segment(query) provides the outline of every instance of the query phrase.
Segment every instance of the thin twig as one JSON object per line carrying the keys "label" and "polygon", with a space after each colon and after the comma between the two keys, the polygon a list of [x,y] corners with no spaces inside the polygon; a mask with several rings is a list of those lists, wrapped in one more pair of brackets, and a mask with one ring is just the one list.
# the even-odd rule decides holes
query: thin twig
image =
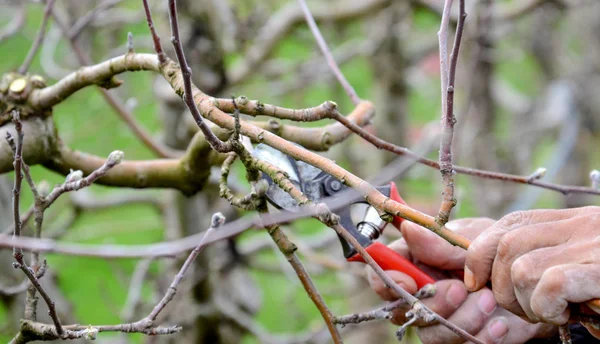
{"label": "thin twig", "polygon": [[[103,80],[107,77],[103,70],[119,66],[120,70],[108,74],[115,75],[130,70],[135,67],[160,73],[158,62],[152,65],[151,58],[156,60],[155,55],[142,54],[120,56],[103,63],[95,65],[93,69],[88,67],[81,69],[65,78],[55,85],[39,90],[35,90],[29,100],[37,110],[57,104],[53,99],[57,98],[64,99],[76,91],[89,85],[97,83],[93,78],[93,72],[101,66]],[[565,195],[578,194],[600,195],[600,189],[595,189],[591,187],[566,185],[545,182],[538,180],[529,180],[528,176],[509,174],[453,165],[455,172],[477,177],[530,185],[558,192]],[[439,170],[439,162],[425,158],[407,148],[395,145],[379,138],[363,129],[355,123],[338,113],[332,112],[329,116],[334,119],[378,148],[383,149],[408,158],[422,164]],[[248,132],[248,128],[254,127],[254,125],[242,126],[242,135],[251,134],[253,139],[258,141],[256,135]],[[227,106],[226,101],[231,104],[230,100],[218,99],[216,107]],[[321,145],[315,145],[315,150],[322,150],[330,146],[329,140],[330,134],[326,133],[328,143],[325,148]],[[294,133],[294,137],[287,137],[284,130],[280,136],[293,141],[300,134]],[[277,111],[283,108],[265,104],[265,108]],[[258,109],[251,109],[257,104],[250,101],[251,106],[250,114],[258,113]],[[368,109],[370,111],[370,103],[363,102]],[[369,116],[363,116],[360,120],[368,120]],[[215,104],[211,101],[204,101],[205,104]],[[80,75],[86,78],[76,78],[75,75]],[[346,137],[344,133],[339,139]],[[217,115],[216,119],[222,120]],[[262,130],[267,129],[261,126]],[[287,147],[282,149],[287,151]],[[304,145],[310,144],[303,142]]]}
{"label": "thin twig", "polygon": [[73,25],[66,36],[70,40],[76,40],[79,36],[89,24],[93,22],[98,15],[102,12],[107,10],[116,5],[120,3],[123,0],[106,0],[97,5],[96,7],[86,14],[78,19]]}
{"label": "thin twig", "polygon": [[45,7],[44,11],[44,15],[39,29],[36,37],[24,61],[21,65],[18,70],[19,74],[25,74],[29,68],[32,62],[44,39],[46,33],[46,29],[49,19],[55,0],[48,0]]}
{"label": "thin twig", "polygon": [[183,279],[188,269],[194,261],[200,252],[208,243],[207,239],[210,237],[214,230],[222,225],[225,220],[224,216],[221,213],[217,213],[212,216],[211,225],[204,234],[198,245],[192,251],[182,266],[172,282],[164,296],[145,319],[146,319],[152,322],[155,321],[158,315],[174,297],[177,291],[179,285]]}
{"label": "thin twig", "polygon": [[[343,343],[341,336],[333,321],[333,315],[331,311],[310,277],[306,269],[296,254],[297,246],[292,242],[288,238],[278,225],[269,225],[264,227],[267,231],[280,251],[285,257],[291,265],[302,284],[309,297],[313,302],[319,311],[329,331],[334,343]],[[286,183],[292,184],[281,170],[265,161],[261,161],[253,159],[243,161],[246,165],[246,169],[253,169],[257,168],[270,175],[274,182],[284,187],[290,194],[294,194],[297,197],[301,197],[293,186],[290,188],[285,188]],[[264,192],[258,192],[257,196],[260,202],[258,208],[259,213],[267,213],[266,201],[264,197]],[[229,156],[226,161],[231,160],[228,164],[224,163],[224,168],[227,168],[227,173],[221,180],[221,184],[227,185],[227,178],[228,170],[235,157]],[[306,201],[308,200],[304,198],[298,202]]]}
{"label": "thin twig", "polygon": [[[10,239],[0,237],[0,248],[16,246],[29,250],[36,250],[42,252],[50,252],[78,256],[106,258],[132,258],[165,257],[180,254],[193,249],[205,234],[199,233],[172,241],[146,245],[98,245],[67,243],[50,240],[36,240],[29,238]],[[208,244],[240,234],[250,228],[262,228],[269,225],[284,223],[299,219],[318,215],[321,211],[319,207],[306,206],[295,211],[282,211],[277,213],[262,214],[258,217],[244,217],[225,225],[204,242]],[[412,162],[407,163],[399,158],[381,170],[379,174],[371,179],[377,184],[381,184],[394,178],[412,166]],[[321,200],[321,204],[325,204],[329,210],[334,212],[360,199],[360,193],[352,188],[341,193],[335,198]]]}
{"label": "thin twig", "polygon": [[34,197],[34,199],[38,199],[40,197],[35,183],[32,178],[29,166],[27,165],[25,161],[22,161],[22,171]]}
{"label": "thin twig", "polygon": [[[22,170],[22,161],[23,139],[24,135],[22,129],[22,124],[20,120],[20,114],[17,110],[13,110],[12,114],[13,120],[17,134],[17,140],[15,145],[14,158],[14,162],[13,164],[15,173],[15,177],[13,191],[13,219],[14,223],[13,238],[18,238],[21,234],[21,229],[22,225],[20,215],[20,194],[23,175]],[[21,248],[13,247],[13,255],[23,254]],[[11,140],[14,140],[7,131],[7,140],[12,147]]]}
{"label": "thin twig", "polygon": [[54,324],[57,333],[59,337],[62,337],[63,331],[60,320],[56,312],[55,304],[46,292],[39,282],[32,269],[27,266],[23,260],[23,256],[22,253],[16,253],[15,256],[16,263],[12,265],[16,268],[18,268],[22,270],[36,289],[40,294],[46,303],[48,307],[48,312]]}
{"label": "thin twig", "polygon": [[161,45],[159,36],[157,35],[152,17],[152,14],[147,0],[142,0],[143,4],[147,22],[153,41],[154,47],[158,57],[159,62],[162,66],[166,61],[166,56]]}
{"label": "thin twig", "polygon": [[[361,323],[366,321],[381,320],[390,320],[393,316],[393,312],[387,311],[382,307],[382,308],[377,309],[363,313],[356,313],[348,315],[336,317],[334,318],[334,322],[341,325],[352,324],[356,324]],[[406,304],[403,299],[399,299],[401,300]]]}
{"label": "thin twig", "polygon": [[297,0],[303,12],[308,25],[312,33],[330,68],[339,82],[342,86],[352,101],[354,105],[358,105],[361,101],[358,95],[352,86],[345,77],[339,68],[336,62],[313,17],[307,5],[305,0]]}
{"label": "thin twig", "polygon": [[23,2],[19,2],[18,12],[14,15],[12,20],[6,25],[0,33],[0,42],[1,42],[13,36],[20,31],[23,27],[25,23],[27,14],[27,6]]}
{"label": "thin twig", "polygon": [[154,259],[148,258],[149,259],[144,259],[138,262],[131,278],[125,304],[121,313],[121,317],[122,321],[127,322],[132,321],[137,307],[141,298],[143,284],[146,277],[148,271]]}
{"label": "thin twig", "polygon": [[304,266],[295,252],[297,248],[295,244],[291,242],[279,227],[278,225],[273,225],[265,227],[280,250],[286,258],[296,273],[297,277],[301,282],[307,294],[319,311],[329,331],[334,343],[343,343],[340,333],[334,323],[334,317],[331,311],[310,277]]}
{"label": "thin twig", "polygon": [[194,100],[192,92],[192,85],[191,81],[192,71],[187,63],[180,37],[177,14],[176,0],[169,0],[168,4],[171,29],[172,34],[171,41],[174,47],[181,70],[184,87],[183,100],[190,111],[196,123],[204,135],[206,140],[213,149],[221,153],[231,152],[232,148],[231,145],[220,140],[210,129],[206,124],[203,119]]}
{"label": "thin twig", "polygon": [[25,320],[21,320],[20,332],[10,343],[25,343],[33,340],[50,341],[60,339],[64,340],[69,339],[81,339],[94,340],[99,332],[112,332],[135,333],[140,333],[152,336],[157,335],[166,335],[180,332],[182,328],[178,326],[166,327],[158,327],[146,326],[146,324],[141,322],[112,325],[67,325],[63,326],[63,333],[59,334],[56,327],[48,324]]}
{"label": "thin twig", "polygon": [[124,157],[124,153],[120,151],[113,151],[102,166],[91,173],[87,177],[70,181],[69,180],[57,187],[48,195],[44,201],[46,208],[50,206],[58,197],[64,193],[79,190],[90,185],[95,181],[103,176],[112,168],[122,162]]}
{"label": "thin twig", "polygon": [[[392,311],[401,307],[407,307],[408,304],[406,300],[401,298],[376,309],[363,313],[357,313],[341,316],[335,318],[335,323],[343,325],[348,324],[355,324],[367,321],[389,319],[393,317]],[[436,292],[435,285],[429,284],[419,290],[414,296],[418,299],[420,299],[432,297]]]}
{"label": "thin twig", "polygon": [[442,17],[440,30],[438,34],[439,38],[440,61],[441,67],[442,111],[442,133],[440,142],[439,163],[443,186],[442,200],[438,214],[437,219],[442,226],[448,221],[452,209],[456,203],[454,196],[454,172],[452,162],[452,142],[454,134],[454,127],[456,120],[454,112],[455,77],[458,58],[466,16],[464,0],[459,0],[460,12],[452,53],[450,57],[450,64],[448,65],[447,43],[450,12],[453,0],[446,0],[445,3]]}

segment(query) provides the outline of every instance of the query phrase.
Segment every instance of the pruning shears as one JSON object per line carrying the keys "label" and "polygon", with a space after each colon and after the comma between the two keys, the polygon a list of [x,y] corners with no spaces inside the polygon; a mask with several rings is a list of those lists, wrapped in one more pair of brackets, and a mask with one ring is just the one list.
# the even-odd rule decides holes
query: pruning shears
{"label": "pruning shears", "polygon": [[[407,259],[380,242],[376,241],[380,236],[388,223],[380,217],[376,209],[363,200],[358,200],[336,212],[340,219],[340,223],[365,249],[378,264],[385,270],[396,270],[411,276],[415,281],[419,289],[428,284],[436,283],[434,279],[420,269]],[[344,191],[347,187],[339,180],[327,173],[313,166],[293,158],[265,144],[258,144],[253,152],[255,157],[275,165],[289,176],[289,180],[313,202],[317,203],[324,198],[331,198],[342,197]],[[262,178],[266,180],[269,186],[266,195],[267,200],[276,208],[291,211],[298,210],[298,204],[292,197],[273,182],[269,176],[263,173]],[[365,262],[353,247],[346,240],[339,236],[345,258],[351,262]],[[399,194],[394,181],[386,185],[376,187],[378,191],[398,202],[406,204]],[[394,217],[392,223],[399,230],[403,219],[399,217]]]}

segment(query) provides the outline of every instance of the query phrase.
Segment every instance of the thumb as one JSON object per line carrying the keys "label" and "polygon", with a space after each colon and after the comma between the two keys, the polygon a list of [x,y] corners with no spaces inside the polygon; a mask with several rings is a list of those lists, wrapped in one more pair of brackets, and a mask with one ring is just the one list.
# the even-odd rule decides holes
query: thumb
{"label": "thumb", "polygon": [[459,270],[463,268],[466,255],[466,251],[458,247],[452,245],[434,233],[416,224],[404,220],[401,227],[402,234],[410,250],[412,257],[427,265],[444,270]]}

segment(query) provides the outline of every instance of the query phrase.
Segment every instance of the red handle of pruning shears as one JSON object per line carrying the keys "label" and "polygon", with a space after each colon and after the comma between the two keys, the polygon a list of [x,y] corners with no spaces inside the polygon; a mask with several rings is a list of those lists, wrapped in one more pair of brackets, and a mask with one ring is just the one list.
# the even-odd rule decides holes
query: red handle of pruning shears
{"label": "red handle of pruning shears", "polygon": [[[369,254],[383,270],[393,270],[402,272],[408,275],[415,280],[418,288],[419,289],[428,284],[436,283],[434,279],[421,270],[410,261],[380,242],[373,242],[372,244],[365,248]],[[347,260],[352,261],[365,262],[358,253]]]}
{"label": "red handle of pruning shears", "polygon": [[[402,272],[414,279],[419,289],[428,284],[436,283],[434,279],[420,269],[410,261],[401,255],[380,242],[374,242],[365,248],[369,254],[383,270],[393,270]],[[390,182],[390,198],[395,201],[403,204],[407,204],[401,197],[394,182]],[[395,216],[392,222],[395,227],[399,230],[401,224],[404,219],[400,217]],[[347,259],[350,261],[364,262],[359,253]]]}

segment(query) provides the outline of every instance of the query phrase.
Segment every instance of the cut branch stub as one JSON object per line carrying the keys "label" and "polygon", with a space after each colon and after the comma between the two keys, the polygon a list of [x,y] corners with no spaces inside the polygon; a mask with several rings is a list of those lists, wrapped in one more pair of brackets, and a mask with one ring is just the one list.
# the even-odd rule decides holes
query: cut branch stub
{"label": "cut branch stub", "polygon": [[51,111],[45,109],[36,111],[30,108],[27,104],[27,100],[32,91],[36,89],[40,89],[46,87],[46,80],[42,77],[38,75],[22,75],[12,72],[4,74],[0,80],[0,126],[1,126],[12,120],[11,111],[15,109],[19,111],[22,121],[32,116],[47,117],[51,115]]}

